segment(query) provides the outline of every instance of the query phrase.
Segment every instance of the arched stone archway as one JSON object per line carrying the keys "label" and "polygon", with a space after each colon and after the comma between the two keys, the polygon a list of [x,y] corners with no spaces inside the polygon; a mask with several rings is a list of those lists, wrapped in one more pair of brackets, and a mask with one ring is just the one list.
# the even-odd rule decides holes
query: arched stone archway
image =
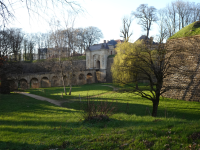
{"label": "arched stone archway", "polygon": [[32,78],[30,81],[30,87],[33,88],[39,88],[39,80],[36,78]]}
{"label": "arched stone archway", "polygon": [[18,87],[24,90],[24,89],[28,89],[28,83],[26,79],[21,79],[20,78]]}
{"label": "arched stone archway", "polygon": [[43,77],[41,80],[41,87],[45,87],[43,88],[47,87],[51,87],[50,84],[49,79],[47,77]]}
{"label": "arched stone archway", "polygon": [[57,76],[53,76],[51,82],[51,86],[53,87],[57,87],[61,84],[59,84],[59,80]]}
{"label": "arched stone archway", "polygon": [[100,61],[98,59],[96,63],[96,68],[99,69],[100,69]]}
{"label": "arched stone archway", "polygon": [[73,74],[71,79],[72,85],[77,85],[77,81],[76,76],[77,75]]}
{"label": "arched stone archway", "polygon": [[84,74],[81,73],[79,76],[79,84],[84,84],[85,82],[85,78]]}
{"label": "arched stone archway", "polygon": [[96,69],[100,69],[100,55],[96,54],[94,55],[93,56],[93,64],[94,62],[93,67]]}
{"label": "arched stone archway", "polygon": [[87,75],[87,82],[88,84],[92,83],[92,75],[93,74],[89,73]]}

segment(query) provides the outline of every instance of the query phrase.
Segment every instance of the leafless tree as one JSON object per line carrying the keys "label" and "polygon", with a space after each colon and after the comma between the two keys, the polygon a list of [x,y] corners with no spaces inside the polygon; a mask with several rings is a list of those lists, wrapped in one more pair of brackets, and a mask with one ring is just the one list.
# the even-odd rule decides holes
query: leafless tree
{"label": "leafless tree", "polygon": [[103,34],[101,30],[100,29],[96,27],[95,27],[92,26],[88,27],[84,29],[84,35],[83,33],[84,39],[84,43],[87,48],[96,43],[98,43],[101,38],[103,38]]}
{"label": "leafless tree", "polygon": [[130,31],[130,28],[132,21],[131,17],[127,18],[129,17],[124,16],[122,20],[122,29],[120,30],[121,36],[122,38],[123,36],[124,41],[129,41],[129,39],[132,35],[134,33]]}
{"label": "leafless tree", "polygon": [[18,16],[15,16],[15,10],[16,12],[15,6],[21,6],[21,8],[25,7],[27,9],[27,13],[28,11],[30,18],[32,15],[36,15],[41,17],[49,11],[51,11],[55,13],[54,9],[58,8],[61,10],[70,10],[76,13],[83,12],[83,11],[82,7],[78,3],[74,1],[58,0],[53,0],[49,1],[45,0],[27,0],[21,1],[23,0],[18,1],[16,0],[12,1],[2,0],[0,2],[0,14],[2,23],[4,26],[9,22],[11,18],[13,19]]}
{"label": "leafless tree", "polygon": [[157,11],[155,7],[151,6],[149,8],[147,4],[141,4],[134,13],[133,11],[132,14],[135,18],[139,19],[138,20],[138,24],[142,26],[143,28],[147,33],[147,39],[149,35],[149,31],[151,30],[152,23],[157,21],[158,20],[157,17],[156,11]]}
{"label": "leafless tree", "polygon": [[20,57],[19,53],[21,53],[22,43],[24,35],[21,30],[22,29],[11,29],[10,32],[10,37],[11,41],[10,39],[12,52],[14,55],[14,60],[17,61],[17,57],[21,58]]}
{"label": "leafless tree", "polygon": [[169,37],[176,33],[179,30],[187,25],[188,25],[194,22],[199,20],[200,18],[200,5],[198,2],[197,4],[193,2],[179,0],[175,0],[170,3],[164,8],[165,12],[165,17],[164,21],[167,27],[168,32],[169,36]]}
{"label": "leafless tree", "polygon": [[[166,24],[166,10],[164,9],[160,9],[158,12],[158,23],[157,21],[158,25],[159,29],[158,27],[159,34],[158,35],[158,40],[156,40],[160,43],[164,43],[162,42],[168,37],[170,36],[168,35],[172,33],[169,33],[168,24]],[[170,27],[170,31],[172,30]],[[171,28],[171,25],[170,26]]]}

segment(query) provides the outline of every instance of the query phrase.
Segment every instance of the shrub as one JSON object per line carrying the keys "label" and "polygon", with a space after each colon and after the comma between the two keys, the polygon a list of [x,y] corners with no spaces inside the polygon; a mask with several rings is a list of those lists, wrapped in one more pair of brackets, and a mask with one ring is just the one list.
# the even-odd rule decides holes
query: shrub
{"label": "shrub", "polygon": [[82,106],[84,111],[83,116],[86,122],[87,121],[107,121],[111,120],[109,119],[112,114],[113,116],[113,114],[116,110],[116,106],[114,106],[113,101],[111,102],[106,101],[108,100],[104,101],[99,101],[98,97],[96,101],[95,102],[93,98],[93,101],[90,100],[92,99],[87,96],[87,100],[85,104],[84,102]]}

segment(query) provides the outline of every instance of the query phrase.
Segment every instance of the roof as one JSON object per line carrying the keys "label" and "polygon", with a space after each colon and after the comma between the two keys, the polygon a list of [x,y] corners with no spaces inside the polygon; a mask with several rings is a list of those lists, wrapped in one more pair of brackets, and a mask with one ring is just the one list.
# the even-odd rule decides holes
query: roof
{"label": "roof", "polygon": [[109,40],[107,44],[109,45],[113,45],[115,47],[117,43],[115,40],[110,40],[110,42]]}
{"label": "roof", "polygon": [[[142,35],[141,37],[136,40],[136,41],[141,40],[148,40],[147,42],[147,44],[150,39],[149,37],[148,39],[146,35]],[[153,44],[159,44],[153,41],[152,45]]]}
{"label": "roof", "polygon": [[89,47],[89,50],[92,51],[103,49],[109,49],[108,44],[106,43],[102,43],[100,44],[96,44]]}
{"label": "roof", "polygon": [[47,48],[39,48],[38,51],[40,53],[47,53]]}

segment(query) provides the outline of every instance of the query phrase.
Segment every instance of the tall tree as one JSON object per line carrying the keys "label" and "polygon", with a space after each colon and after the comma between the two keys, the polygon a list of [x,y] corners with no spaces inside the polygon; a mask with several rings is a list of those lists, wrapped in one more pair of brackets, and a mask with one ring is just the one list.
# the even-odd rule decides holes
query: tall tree
{"label": "tall tree", "polygon": [[122,38],[123,36],[124,41],[129,41],[129,39],[132,35],[134,33],[130,31],[130,28],[132,21],[131,17],[127,18],[129,17],[124,16],[122,20],[122,27],[120,31],[121,35]]}
{"label": "tall tree", "polygon": [[152,23],[157,21],[158,20],[157,17],[156,11],[157,11],[155,7],[151,6],[149,8],[147,4],[141,4],[134,13],[133,11],[132,14],[134,17],[138,19],[138,24],[142,26],[143,28],[147,33],[147,39],[149,36],[149,32],[151,29]]}
{"label": "tall tree", "polygon": [[[172,51],[166,51],[163,44],[161,44],[154,48],[149,42],[147,46],[144,41],[138,41],[134,43],[125,42],[121,44],[118,44],[116,48],[117,54],[114,59],[114,62],[111,69],[114,81],[119,84],[130,85],[128,86],[132,87],[130,92],[134,92],[135,94],[145,98],[152,101],[153,105],[152,116],[156,117],[159,103],[161,95],[173,87],[163,86],[163,80],[169,76],[178,72],[183,71],[181,66],[184,66],[184,61],[169,64],[172,60],[176,60],[177,55],[176,54],[182,51],[184,51],[184,47],[180,45],[176,50]],[[145,87],[137,87],[134,83],[142,81],[140,80],[145,80],[149,82],[145,89]],[[135,74],[137,71],[137,78],[135,78]],[[179,88],[177,84],[176,88]]]}
{"label": "tall tree", "polygon": [[85,27],[84,36],[84,42],[87,48],[94,44],[99,42],[102,37],[103,39],[103,34],[101,30],[100,29],[96,27],[91,26],[86,28]]}

